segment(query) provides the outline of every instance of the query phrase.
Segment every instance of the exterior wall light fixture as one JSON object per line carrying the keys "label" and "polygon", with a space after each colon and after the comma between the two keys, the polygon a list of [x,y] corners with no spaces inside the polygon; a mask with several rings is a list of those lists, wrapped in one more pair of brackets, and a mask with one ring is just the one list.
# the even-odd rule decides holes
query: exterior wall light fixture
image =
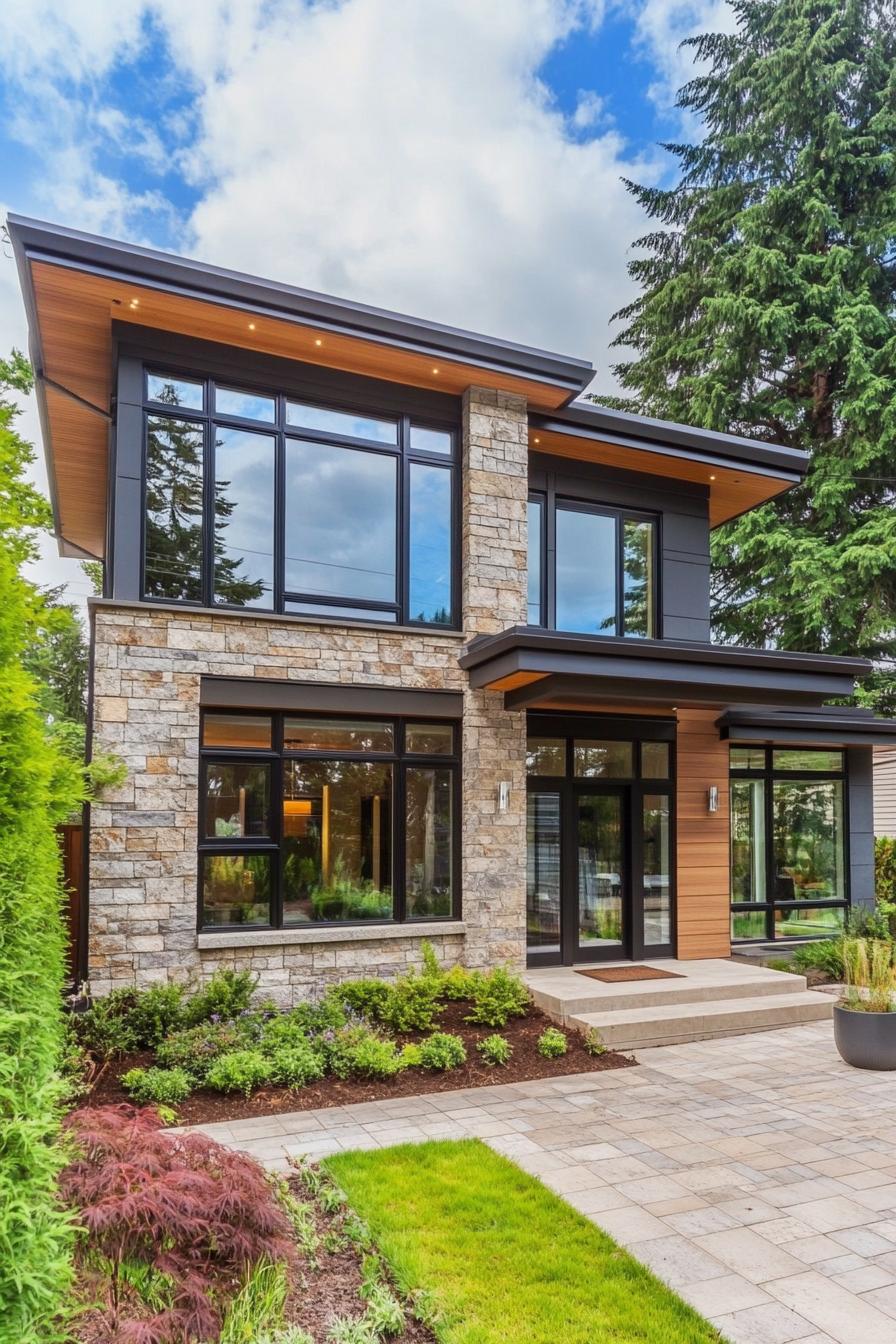
{"label": "exterior wall light fixture", "polygon": [[498,788],[498,810],[503,813],[507,812],[509,807],[510,793],[510,785],[509,781],[500,781]]}
{"label": "exterior wall light fixture", "polygon": [[708,788],[707,797],[707,808],[709,813],[716,813],[719,809],[719,791],[718,786],[713,785]]}

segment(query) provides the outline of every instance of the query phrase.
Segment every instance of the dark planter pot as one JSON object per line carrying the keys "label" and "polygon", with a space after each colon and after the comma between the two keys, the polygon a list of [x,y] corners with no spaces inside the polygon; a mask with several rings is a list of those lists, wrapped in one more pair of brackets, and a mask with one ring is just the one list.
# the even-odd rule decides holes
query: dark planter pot
{"label": "dark planter pot", "polygon": [[854,1067],[878,1071],[896,1071],[896,1012],[883,1013],[859,1011],[834,1005],[834,1036],[837,1049],[844,1061]]}

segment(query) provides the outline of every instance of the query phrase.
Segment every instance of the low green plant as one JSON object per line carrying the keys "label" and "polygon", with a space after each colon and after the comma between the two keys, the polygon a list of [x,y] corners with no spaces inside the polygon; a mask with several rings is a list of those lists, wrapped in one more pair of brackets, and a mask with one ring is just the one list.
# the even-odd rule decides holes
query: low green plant
{"label": "low green plant", "polygon": [[421,944],[422,974],[424,978],[432,979],[440,982],[443,974],[434,949],[428,940],[423,940]]}
{"label": "low green plant", "polygon": [[334,1320],[329,1329],[326,1338],[329,1344],[379,1344],[376,1334],[366,1315],[358,1317],[339,1317]]}
{"label": "low green plant", "polygon": [[823,939],[794,947],[790,960],[793,967],[799,974],[813,969],[822,971],[836,981],[842,981],[844,977],[843,938]]}
{"label": "low green plant", "polygon": [[313,1336],[301,1326],[295,1325],[288,1325],[276,1331],[272,1334],[266,1334],[257,1337],[253,1344],[315,1344]]}
{"label": "low green plant", "polygon": [[218,1344],[257,1344],[260,1329],[278,1327],[282,1324],[288,1288],[286,1267],[282,1261],[274,1261],[265,1258],[257,1262],[248,1273],[230,1303],[223,1320]]}
{"label": "low green plant", "polygon": [[843,946],[846,987],[841,1002],[845,1007],[858,1011],[884,1013],[896,1011],[893,996],[896,985],[896,973],[893,966],[893,946],[889,941],[847,938]]}
{"label": "low green plant", "polygon": [[594,1057],[599,1057],[607,1053],[607,1047],[598,1029],[594,1027],[589,1027],[583,1035],[583,1043],[588,1054]]}
{"label": "low green plant", "polygon": [[317,1231],[314,1207],[311,1203],[299,1200],[290,1190],[286,1182],[281,1182],[277,1189],[278,1202],[292,1225],[297,1243],[312,1269],[318,1269],[318,1256],[321,1240]]}
{"label": "low green plant", "polygon": [[231,1020],[248,1010],[258,982],[258,977],[248,970],[237,971],[227,968],[215,972],[201,989],[196,992],[186,1003],[184,1009],[184,1022],[190,1026],[214,1019]]}
{"label": "low green plant", "polygon": [[205,1077],[205,1085],[213,1090],[225,1093],[242,1092],[246,1097],[272,1079],[272,1063],[257,1049],[242,1049],[223,1054],[214,1060]]}
{"label": "low green plant", "polygon": [[167,1068],[183,1068],[198,1081],[204,1080],[209,1070],[221,1056],[254,1044],[247,1023],[203,1022],[194,1027],[175,1032],[159,1044],[155,1053],[157,1065]]}
{"label": "low green plant", "polygon": [[361,1291],[367,1302],[365,1318],[374,1336],[396,1336],[402,1334],[405,1328],[405,1312],[401,1303],[385,1282],[376,1282],[363,1285]]}
{"label": "low green plant", "polygon": [[271,1080],[293,1090],[297,1090],[323,1077],[325,1073],[325,1064],[321,1053],[312,1046],[309,1041],[281,1045],[268,1053],[271,1069]]}
{"label": "low green plant", "polygon": [[412,1067],[419,1067],[421,1064],[421,1052],[419,1044],[408,1043],[402,1047],[399,1057],[402,1069]]}
{"label": "low green plant", "polygon": [[395,980],[390,986],[380,1014],[381,1020],[395,1032],[425,1031],[430,1029],[439,1010],[438,999],[440,984],[431,978],[416,975],[411,971]]}
{"label": "low green plant", "polygon": [[368,978],[344,983],[330,991],[340,1004],[362,1017],[373,1019],[379,1019],[389,998],[390,987],[384,979]]}
{"label": "low green plant", "polygon": [[440,993],[443,998],[454,1001],[464,1001],[473,999],[478,978],[477,974],[456,963],[446,972],[442,974]]}
{"label": "low green plant", "polygon": [[443,1032],[436,1032],[419,1044],[419,1061],[421,1066],[433,1071],[446,1071],[458,1067],[466,1061],[467,1056],[463,1041],[459,1036]]}
{"label": "low green plant", "polygon": [[134,1102],[140,1105],[160,1105],[174,1107],[186,1100],[193,1090],[194,1079],[182,1068],[167,1069],[155,1067],[131,1069],[122,1076],[121,1083],[124,1089]]}
{"label": "low green plant", "polygon": [[131,1013],[136,997],[134,989],[115,989],[108,994],[94,999],[86,1010],[73,1015],[72,1022],[75,1035],[80,1045],[101,1061],[116,1059],[137,1049],[139,1044],[137,1032]]}
{"label": "low green plant", "polygon": [[566,1054],[568,1047],[567,1037],[562,1031],[554,1027],[549,1027],[541,1035],[538,1040],[537,1047],[538,1053],[545,1058],[557,1058]]}
{"label": "low green plant", "polygon": [[513,1053],[512,1047],[505,1037],[499,1034],[492,1034],[480,1041],[477,1045],[477,1049],[485,1064],[493,1067],[507,1065]]}
{"label": "low green plant", "polygon": [[365,1027],[347,1027],[336,1033],[335,1039],[330,1046],[330,1066],[334,1074],[340,1078],[354,1077],[380,1079],[392,1077],[404,1067],[398,1047],[394,1041],[383,1037]]}
{"label": "low green plant", "polygon": [[485,975],[478,976],[473,987],[473,1007],[466,1020],[474,1023],[496,1027],[504,1027],[511,1017],[525,1016],[530,1004],[530,993],[519,976],[506,967],[497,966]]}
{"label": "low green plant", "polygon": [[162,1040],[183,1025],[185,987],[175,983],[167,983],[153,986],[136,994],[127,1014],[140,1046],[154,1048]]}

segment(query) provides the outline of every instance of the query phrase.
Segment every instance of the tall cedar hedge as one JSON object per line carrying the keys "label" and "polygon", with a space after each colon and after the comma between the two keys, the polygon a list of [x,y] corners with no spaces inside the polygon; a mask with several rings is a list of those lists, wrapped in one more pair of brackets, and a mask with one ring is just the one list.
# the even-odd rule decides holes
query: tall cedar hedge
{"label": "tall cedar hedge", "polygon": [[896,22],[892,0],[731,0],[736,30],[691,40],[701,71],[679,94],[679,104],[700,126],[694,142],[666,146],[677,161],[678,180],[671,189],[628,185],[652,222],[629,269],[641,292],[618,316],[627,324],[614,342],[635,356],[614,368],[624,395],[616,401],[643,413],[778,442],[812,454],[807,482],[718,530],[714,536],[714,629],[725,641],[866,656],[878,662],[863,695],[883,710],[896,711],[896,82]]}
{"label": "tall cedar hedge", "polygon": [[36,530],[47,524],[46,504],[23,479],[32,451],[15,431],[15,394],[30,387],[30,372],[16,355],[10,362],[0,361],[0,1344],[45,1344],[56,1337],[55,1320],[64,1303],[70,1281],[71,1229],[57,1200],[56,1183],[62,1160],[59,1138],[61,1086],[56,1072],[61,1050],[64,935],[60,900],[60,861],[54,826],[77,805],[81,783],[77,768],[63,758],[47,738],[44,721],[36,706],[39,691],[22,664],[40,602],[21,574],[22,564],[34,555]]}

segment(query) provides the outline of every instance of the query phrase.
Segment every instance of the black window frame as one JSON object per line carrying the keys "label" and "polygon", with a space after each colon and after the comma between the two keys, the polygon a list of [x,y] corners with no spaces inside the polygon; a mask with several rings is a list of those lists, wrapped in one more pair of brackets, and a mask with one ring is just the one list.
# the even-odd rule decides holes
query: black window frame
{"label": "black window frame", "polygon": [[[202,934],[242,932],[246,934],[357,927],[366,928],[406,924],[410,930],[423,924],[452,922],[461,918],[461,815],[462,789],[460,721],[439,719],[430,714],[368,714],[291,710],[254,712],[217,706],[202,710],[200,720],[197,816],[197,933]],[[387,919],[306,921],[283,924],[282,836],[284,764],[290,760],[374,762],[392,767],[391,839],[393,915]],[[415,768],[444,768],[452,771],[452,834],[451,838],[452,902],[448,915],[407,916],[406,864],[406,772]],[[205,782],[208,763],[231,762],[271,763],[270,836],[209,838],[205,834]],[[203,919],[203,867],[207,854],[243,855],[249,853],[271,854],[271,921],[266,924],[204,924]],[[393,727],[393,749],[382,752],[339,750],[300,750],[284,748],[284,720],[298,718],[304,720],[388,723]],[[206,717],[234,713],[271,721],[271,749],[204,746]],[[406,751],[406,726],[439,722],[452,728],[452,753],[422,753]]]}
{"label": "black window frame", "polygon": [[[461,567],[461,531],[460,436],[458,422],[425,413],[397,411],[321,398],[317,393],[305,396],[295,387],[280,391],[269,382],[199,370],[145,357],[141,361],[142,417],[140,549],[139,591],[142,602],[263,615],[288,613],[288,603],[327,609],[327,613],[305,613],[310,619],[329,620],[339,624],[369,621],[421,629],[455,631],[460,629]],[[359,598],[335,598],[285,588],[286,444],[291,439],[387,456],[396,461],[395,602],[383,602]],[[215,427],[258,433],[274,439],[273,560],[274,583],[271,606],[237,605],[216,600],[214,590]],[[147,593],[146,512],[149,423],[151,418],[172,418],[201,427],[203,438],[203,493],[201,599],[195,600],[159,596]],[[448,623],[414,620],[410,608],[411,571],[410,541],[411,469],[417,464],[439,468],[449,474],[451,514],[449,526],[451,600]],[[291,425],[287,423],[287,402],[298,401],[324,411],[395,421],[398,441],[394,444]],[[258,421],[215,412],[215,385],[275,399],[275,421]],[[203,410],[173,406],[149,398],[148,381],[151,374],[203,384]],[[410,446],[412,426],[440,431],[451,435],[451,453],[428,451]],[[356,615],[359,610],[371,612],[369,618]]]}
{"label": "black window frame", "polygon": [[[611,635],[594,631],[569,633],[585,633],[594,638],[658,639],[662,637],[662,611],[660,585],[661,514],[650,510],[639,510],[548,488],[529,490],[528,503],[538,503],[541,508],[540,543],[541,549],[540,602],[542,619],[534,628],[557,630],[557,566],[556,561],[557,513],[564,510],[609,517],[615,521],[615,631]],[[628,521],[651,524],[653,535],[650,581],[652,596],[653,626],[646,635],[626,632],[625,624],[624,526]]]}
{"label": "black window frame", "polygon": [[[846,749],[817,747],[817,751],[836,750],[840,752],[842,765],[838,770],[801,770],[774,768],[774,752],[792,749],[810,751],[811,747],[790,748],[785,744],[766,744],[731,741],[730,752],[740,749],[765,753],[762,767],[739,767],[729,763],[729,782],[757,780],[763,782],[763,798],[765,841],[764,865],[766,900],[762,902],[736,902],[733,898],[733,826],[729,826],[729,868],[731,939],[732,945],[771,943],[784,945],[795,940],[831,936],[824,934],[797,934],[775,937],[775,915],[778,910],[843,909],[846,924],[852,905],[851,888],[849,801],[849,759]],[[807,899],[775,900],[774,829],[774,785],[775,781],[812,782],[832,781],[841,783],[842,849],[844,896],[840,898],[811,900]],[[765,932],[762,936],[734,937],[734,915],[749,913],[765,915]]]}

